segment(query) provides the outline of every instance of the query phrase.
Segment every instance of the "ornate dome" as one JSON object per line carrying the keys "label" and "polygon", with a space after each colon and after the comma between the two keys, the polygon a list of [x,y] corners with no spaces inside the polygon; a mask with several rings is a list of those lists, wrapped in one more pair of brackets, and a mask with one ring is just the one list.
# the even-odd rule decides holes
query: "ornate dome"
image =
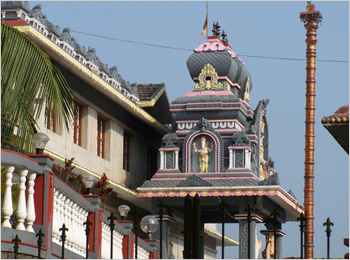
{"label": "ornate dome", "polygon": [[241,59],[233,52],[231,47],[228,43],[225,32],[222,33],[223,39],[221,40],[219,36],[220,34],[218,23],[214,24],[214,36],[210,36],[207,40],[194,50],[194,53],[187,59],[187,67],[192,78],[196,84],[195,85],[194,91],[211,90],[229,90],[234,93],[238,97],[243,99],[247,96],[246,91],[249,99],[249,94],[252,88],[252,82],[250,74]]}

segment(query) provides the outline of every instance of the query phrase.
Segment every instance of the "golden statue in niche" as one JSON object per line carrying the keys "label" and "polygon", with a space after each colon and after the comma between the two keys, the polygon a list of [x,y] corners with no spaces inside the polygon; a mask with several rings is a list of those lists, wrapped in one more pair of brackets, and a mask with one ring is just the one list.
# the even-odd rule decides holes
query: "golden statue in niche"
{"label": "golden statue in niche", "polygon": [[209,150],[209,144],[206,139],[204,135],[201,139],[201,150],[197,150],[196,145],[195,143],[192,144],[194,148],[194,151],[199,154],[199,165],[200,171],[201,173],[208,172],[208,164],[210,160],[210,154],[213,148],[213,144],[211,141],[211,147]]}

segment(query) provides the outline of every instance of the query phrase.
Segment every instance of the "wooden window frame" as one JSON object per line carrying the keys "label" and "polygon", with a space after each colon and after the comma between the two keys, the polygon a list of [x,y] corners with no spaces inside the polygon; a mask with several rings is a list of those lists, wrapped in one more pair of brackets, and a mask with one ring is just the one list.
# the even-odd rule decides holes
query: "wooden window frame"
{"label": "wooden window frame", "polygon": [[79,104],[75,104],[75,116],[73,124],[74,131],[73,138],[73,142],[78,145],[81,146],[81,142],[82,126],[82,106]]}
{"label": "wooden window frame", "polygon": [[130,136],[128,134],[124,133],[123,148],[123,169],[129,172],[130,158]]}
{"label": "wooden window frame", "polygon": [[105,120],[99,117],[98,116],[97,131],[97,155],[102,158],[105,158]]}
{"label": "wooden window frame", "polygon": [[[56,122],[57,121],[56,118],[56,113],[51,112],[51,108],[50,110],[47,106],[46,109],[46,121],[45,125],[47,129],[51,130],[52,132],[57,133]],[[52,122],[52,126],[51,124]]]}

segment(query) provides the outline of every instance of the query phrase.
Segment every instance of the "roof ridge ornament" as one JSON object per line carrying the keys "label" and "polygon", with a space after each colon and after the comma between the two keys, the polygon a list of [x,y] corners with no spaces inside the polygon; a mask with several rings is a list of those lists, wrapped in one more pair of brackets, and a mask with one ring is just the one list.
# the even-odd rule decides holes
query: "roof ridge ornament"
{"label": "roof ridge ornament", "polygon": [[222,37],[222,42],[224,43],[228,43],[228,39],[226,38],[227,36],[224,30],[223,31],[221,35]]}
{"label": "roof ridge ornament", "polygon": [[186,179],[178,183],[177,187],[185,187],[202,186],[213,186],[212,182],[204,180],[203,178],[199,176],[194,173],[194,174],[190,176]]}

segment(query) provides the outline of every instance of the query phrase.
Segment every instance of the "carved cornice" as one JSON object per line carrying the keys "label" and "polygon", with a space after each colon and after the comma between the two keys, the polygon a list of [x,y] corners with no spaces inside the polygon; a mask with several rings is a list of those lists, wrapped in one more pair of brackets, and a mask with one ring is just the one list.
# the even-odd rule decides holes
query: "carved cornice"
{"label": "carved cornice", "polygon": [[160,130],[164,132],[169,132],[169,129],[160,123],[141,108],[140,108],[133,102],[126,97],[111,86],[101,78],[97,75],[87,68],[73,57],[51,41],[47,37],[43,35],[31,26],[27,25],[28,26],[13,26],[18,30],[26,35],[30,35],[45,44],[46,46],[72,65],[87,77],[88,77],[95,82],[100,85],[101,88],[107,90],[118,98],[122,104],[141,118],[142,118],[147,122]]}
{"label": "carved cornice", "polygon": [[212,183],[203,179],[199,176],[195,174],[193,174],[185,180],[181,181],[177,186],[178,187],[185,187],[202,186],[212,186]]}

